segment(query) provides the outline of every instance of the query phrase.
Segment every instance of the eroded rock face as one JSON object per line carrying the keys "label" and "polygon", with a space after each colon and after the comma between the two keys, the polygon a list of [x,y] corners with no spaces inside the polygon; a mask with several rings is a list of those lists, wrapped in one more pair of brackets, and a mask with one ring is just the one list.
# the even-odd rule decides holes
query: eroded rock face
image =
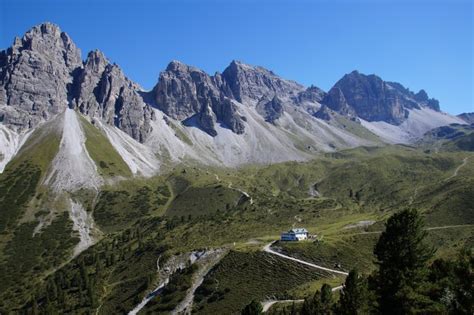
{"label": "eroded rock face", "polygon": [[22,130],[36,126],[40,122],[47,119],[63,110],[68,106],[70,89],[73,81],[72,76],[74,70],[82,65],[80,51],[74,44],[67,34],[61,31],[56,25],[48,23],[33,27],[21,39],[16,38],[12,46],[5,51],[0,52],[0,105],[5,105],[13,107],[8,109],[4,108],[0,109],[4,122],[12,125],[17,129]]}
{"label": "eroded rock face", "polygon": [[278,97],[285,98],[296,96],[299,92],[304,91],[304,87],[296,82],[285,80],[277,76],[273,72],[261,67],[255,67],[244,64],[238,61],[232,61],[222,74],[223,79],[226,83],[228,88],[227,92],[231,91],[231,96],[238,101],[242,103],[249,103],[256,102],[262,99],[262,97],[267,97],[277,95]]}
{"label": "eroded rock face", "polygon": [[140,87],[126,77],[118,66],[110,63],[100,51],[94,51],[89,53],[82,69],[78,70],[74,86],[75,86],[73,105],[78,107],[83,114],[101,119],[108,124],[116,126],[140,142],[144,142],[152,130],[150,121],[154,119],[153,109],[144,102],[142,97],[139,93]]}
{"label": "eroded rock face", "polygon": [[220,75],[210,76],[201,70],[181,63],[176,61],[170,63],[165,71],[161,73],[158,83],[153,90],[153,97],[157,107],[169,116],[182,121],[193,121],[198,123],[198,126],[212,136],[218,135],[215,127],[216,123],[221,122],[227,127],[237,134],[243,133],[245,128],[242,117],[238,113],[236,106],[229,97],[225,96],[225,84]]}
{"label": "eroded rock face", "polygon": [[428,98],[427,94],[423,90],[416,94],[407,89],[400,84],[395,82],[386,82],[377,76],[373,75],[366,75],[354,71],[345,76],[337,82],[329,94],[322,102],[331,109],[342,114],[346,113],[349,106],[357,116],[368,121],[384,121],[393,124],[400,124],[407,118],[408,114],[407,109],[418,109],[422,107],[429,107],[435,110],[439,110],[439,105],[437,100]]}
{"label": "eroded rock face", "polygon": [[67,34],[61,31],[57,25],[46,23],[34,27],[20,39],[16,38],[11,48],[0,52],[0,121],[18,131],[29,129],[63,111],[68,107],[78,107],[82,113],[91,117],[102,119],[106,123],[115,125],[139,141],[144,141],[151,131],[150,120],[154,118],[152,108],[145,104],[139,93],[140,87],[125,77],[118,66],[110,64],[102,53],[98,51],[90,52],[84,64],[81,59],[81,53]]}
{"label": "eroded rock face", "polygon": [[271,100],[264,100],[260,103],[257,105],[257,109],[265,119],[265,121],[269,122],[274,124],[276,120],[282,116],[283,114],[283,102],[279,97],[275,95]]}
{"label": "eroded rock face", "polygon": [[[222,74],[218,73],[211,77],[201,70],[173,60],[160,76],[158,83],[153,90],[153,98],[156,106],[168,115],[185,123],[195,124],[214,137],[217,133],[215,127],[215,123],[221,123],[237,134],[242,134],[245,130],[245,117],[240,116],[237,109],[237,102],[246,106],[258,106],[258,110],[268,122],[273,122],[280,117],[283,111],[282,102],[294,103],[300,92],[306,91],[302,86],[294,82],[285,80],[279,77],[272,72],[263,68],[250,66],[234,60]],[[315,87],[307,90],[307,99],[317,98],[321,91]],[[262,100],[266,100],[265,104],[261,104]]]}
{"label": "eroded rock face", "polygon": [[[341,89],[337,87],[333,87],[325,96],[322,103],[326,105],[321,108],[321,111],[326,110],[326,106],[334,111],[346,116],[355,116],[355,112],[353,108],[349,106],[347,102]],[[319,118],[326,117],[325,115],[320,114]],[[324,119],[327,120],[329,119]]]}
{"label": "eroded rock face", "polygon": [[303,91],[297,94],[297,96],[295,99],[296,103],[298,104],[306,102],[315,102],[319,103],[322,101],[326,94],[323,90],[315,86],[310,86],[310,87]]}
{"label": "eroded rock face", "polygon": [[255,107],[267,122],[274,123],[283,115],[284,110],[296,106],[319,118],[328,119],[335,113],[352,117],[358,117],[370,121],[382,120],[392,124],[399,124],[406,119],[409,109],[428,108],[439,110],[439,103],[422,90],[415,94],[398,83],[385,81],[374,75],[364,75],[355,71],[344,76],[327,94],[319,88],[312,86],[306,89],[298,83],[280,78],[270,70],[233,61],[223,72],[211,76],[196,68],[174,61],[160,75],[158,83],[150,93],[143,92],[137,84],[128,79],[117,65],[111,64],[100,51],[90,52],[83,63],[80,52],[69,37],[54,24],[46,23],[30,29],[21,39],[17,38],[10,49],[0,52],[0,122],[18,131],[31,128],[61,112],[68,107],[77,108],[83,114],[119,128],[140,142],[144,142],[152,131],[151,122],[155,117],[151,106],[155,106],[169,116],[188,124],[195,125],[212,136],[217,136],[218,125],[226,127],[239,135],[245,132],[246,118],[238,112],[247,111],[246,107]]}

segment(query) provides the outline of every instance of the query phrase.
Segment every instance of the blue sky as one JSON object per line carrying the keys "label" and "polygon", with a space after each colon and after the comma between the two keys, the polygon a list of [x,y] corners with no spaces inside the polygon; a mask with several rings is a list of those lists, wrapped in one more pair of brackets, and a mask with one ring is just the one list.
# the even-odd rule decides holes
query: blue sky
{"label": "blue sky", "polygon": [[121,1],[19,0],[0,0],[0,48],[11,46],[14,36],[21,35],[31,27],[44,21],[54,22],[69,34],[82,51],[84,59],[89,50],[99,48],[114,62],[120,65],[129,77],[148,89],[153,87],[161,71],[174,59],[199,67],[211,74],[222,70],[234,59],[268,68],[287,79],[292,79],[306,85],[313,84],[327,90],[346,73],[355,69],[368,74],[374,73],[387,80],[400,82],[414,91],[424,88],[429,95],[439,99],[443,110],[455,114],[474,110],[473,63],[473,1],[467,0],[359,0],[325,0],[315,1],[281,0],[263,1],[239,0],[235,1],[201,0],[148,1],[138,0]]}

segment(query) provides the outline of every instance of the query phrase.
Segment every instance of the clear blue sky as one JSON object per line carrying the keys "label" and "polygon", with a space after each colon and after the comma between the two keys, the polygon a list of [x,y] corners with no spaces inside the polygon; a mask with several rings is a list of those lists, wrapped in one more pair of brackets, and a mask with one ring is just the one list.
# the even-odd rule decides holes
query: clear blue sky
{"label": "clear blue sky", "polygon": [[423,88],[432,96],[439,99],[443,110],[454,114],[474,110],[473,63],[473,0],[418,0],[410,1],[380,0],[262,1],[240,0],[152,1],[132,0],[126,1],[0,0],[0,48],[11,46],[14,36],[21,35],[31,27],[44,21],[54,22],[67,32],[81,49],[84,57],[89,50],[99,48],[113,61],[120,65],[129,77],[148,89],[156,83],[159,74],[173,58],[198,67],[209,73],[221,71],[234,59],[268,68],[280,75],[307,85],[314,84],[327,90],[343,75],[355,69],[367,74],[374,73],[386,80],[397,81],[416,91]]}

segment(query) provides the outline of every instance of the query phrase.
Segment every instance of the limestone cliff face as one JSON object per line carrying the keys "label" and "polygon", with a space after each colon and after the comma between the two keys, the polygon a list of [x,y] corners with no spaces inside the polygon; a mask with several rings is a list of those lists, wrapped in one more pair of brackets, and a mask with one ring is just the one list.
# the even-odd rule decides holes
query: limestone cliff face
{"label": "limestone cliff face", "polygon": [[110,64],[102,53],[98,51],[90,52],[84,64],[81,59],[81,53],[67,34],[61,31],[57,25],[46,23],[34,27],[20,39],[16,38],[12,46],[4,51],[0,52],[0,121],[11,128],[20,131],[35,127],[39,123],[46,120],[70,107],[78,107],[82,113],[91,117],[102,119],[106,123],[115,125],[138,141],[144,141],[151,130],[150,121],[154,117],[151,107],[145,104],[139,93],[140,87],[126,78],[118,66]]}
{"label": "limestone cliff face", "polygon": [[355,111],[347,102],[341,89],[337,87],[333,87],[327,94],[322,101],[323,104],[333,110],[343,115],[348,116],[355,116]]}
{"label": "limestone cliff face", "polygon": [[271,71],[261,67],[255,67],[236,61],[232,61],[232,63],[226,68],[222,74],[222,76],[226,83],[228,88],[226,91],[231,94],[231,96],[241,103],[249,103],[256,102],[262,99],[262,97],[275,96],[275,95],[281,98],[288,98],[293,96],[297,96],[298,93],[304,91],[304,87],[296,82],[282,79]]}
{"label": "limestone cliff face", "polygon": [[463,113],[458,115],[457,117],[461,118],[464,121],[469,124],[474,124],[474,112],[469,112],[471,113]]}
{"label": "limestone cliff face", "polygon": [[[201,70],[173,60],[168,66],[166,70],[160,74],[159,80],[152,93],[155,105],[169,116],[187,123],[195,124],[212,136],[216,136],[215,124],[220,123],[239,135],[245,131],[245,118],[238,113],[236,102],[246,106],[258,106],[258,110],[267,121],[272,123],[282,115],[284,102],[291,104],[296,104],[299,98],[304,99],[317,98],[320,91],[310,90],[306,91],[304,87],[292,81],[285,80],[279,77],[272,72],[261,67],[250,66],[234,60],[223,72],[210,76]],[[298,94],[306,92],[305,96]]]}
{"label": "limestone cliff face", "polygon": [[144,142],[151,131],[151,126],[150,121],[154,119],[154,115],[151,107],[146,104],[140,94],[140,87],[126,77],[118,66],[114,64],[110,64],[103,54],[99,51],[94,51],[89,53],[83,67],[79,69],[76,77],[73,104],[85,115],[101,119],[107,123],[116,126],[140,142]]}
{"label": "limestone cliff face", "polygon": [[212,136],[217,135],[216,124],[220,122],[237,134],[243,133],[245,128],[243,118],[238,114],[236,106],[228,96],[223,92],[224,84],[220,75],[210,76],[201,70],[181,63],[173,60],[168,66],[166,70],[160,74],[158,83],[153,90],[153,98],[157,107],[169,116],[184,122],[196,124],[202,129]]}
{"label": "limestone cliff face", "polygon": [[81,67],[82,63],[79,50],[68,36],[53,24],[46,23],[34,27],[21,38],[16,38],[12,46],[4,51],[0,52],[0,116],[5,123],[18,130],[22,130],[36,126],[40,122],[60,112],[69,104],[69,92],[72,86],[73,74],[76,68]]}
{"label": "limestone cliff face", "polygon": [[407,89],[400,84],[395,82],[387,82],[375,75],[366,75],[353,71],[345,76],[337,82],[322,101],[322,103],[331,109],[344,115],[356,115],[364,120],[373,121],[383,121],[397,125],[402,123],[408,116],[407,109],[419,109],[426,106],[439,112],[439,104],[437,100],[428,98],[426,92],[422,90],[416,94]]}

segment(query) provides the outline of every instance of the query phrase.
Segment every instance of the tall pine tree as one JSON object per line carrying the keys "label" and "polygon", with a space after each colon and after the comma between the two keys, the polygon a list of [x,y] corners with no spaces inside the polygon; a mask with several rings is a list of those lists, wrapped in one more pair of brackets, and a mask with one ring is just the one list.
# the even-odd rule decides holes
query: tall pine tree
{"label": "tall pine tree", "polygon": [[263,313],[263,308],[260,302],[254,300],[246,306],[244,308],[241,313],[243,315],[259,315]]}
{"label": "tall pine tree", "polygon": [[369,292],[368,288],[367,281],[364,277],[360,276],[356,270],[352,270],[349,274],[342,289],[337,307],[337,314],[344,315],[360,315],[369,313]]}
{"label": "tall pine tree", "polygon": [[333,306],[333,298],[332,291],[331,287],[327,284],[323,284],[321,291],[317,291],[312,298],[306,298],[303,304],[301,315],[331,315]]}
{"label": "tall pine tree", "polygon": [[433,250],[424,243],[426,233],[423,228],[423,222],[419,213],[414,210],[404,210],[390,217],[386,224],[386,229],[381,235],[373,251],[377,259],[378,270],[374,278],[379,310],[383,314],[411,314],[426,311],[431,304],[430,300],[422,291],[422,286],[427,274],[427,261],[433,256]]}

